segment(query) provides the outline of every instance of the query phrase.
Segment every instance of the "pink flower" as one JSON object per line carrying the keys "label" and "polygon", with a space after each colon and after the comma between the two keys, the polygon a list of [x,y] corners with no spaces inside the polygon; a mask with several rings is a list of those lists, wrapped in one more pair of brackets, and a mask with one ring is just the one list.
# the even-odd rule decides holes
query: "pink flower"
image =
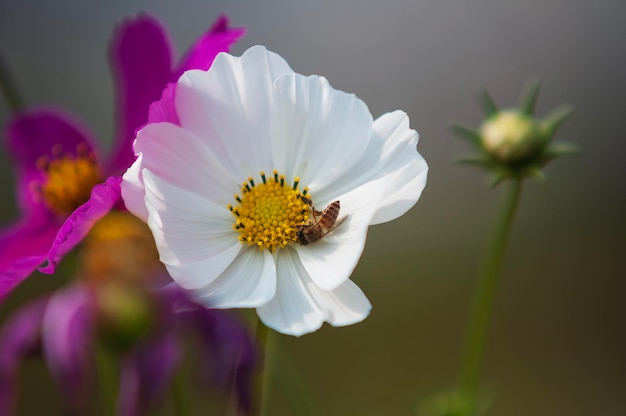
{"label": "pink flower", "polygon": [[113,151],[106,157],[102,156],[92,135],[75,119],[57,110],[43,108],[28,110],[15,115],[8,123],[5,133],[8,149],[16,165],[18,203],[22,214],[20,219],[0,231],[0,301],[47,259],[48,265],[39,269],[45,273],[53,273],[59,260],[81,241],[93,224],[113,208],[124,209],[120,196],[120,176],[133,162],[135,157],[131,146],[136,130],[147,122],[150,103],[159,99],[168,83],[175,82],[184,71],[190,69],[208,69],[217,53],[225,51],[244,34],[244,29],[229,29],[227,16],[221,16],[209,31],[203,34],[178,64],[174,67],[169,39],[162,25],[150,16],[142,15],[124,22],[116,29],[109,53],[117,91],[117,133]]}

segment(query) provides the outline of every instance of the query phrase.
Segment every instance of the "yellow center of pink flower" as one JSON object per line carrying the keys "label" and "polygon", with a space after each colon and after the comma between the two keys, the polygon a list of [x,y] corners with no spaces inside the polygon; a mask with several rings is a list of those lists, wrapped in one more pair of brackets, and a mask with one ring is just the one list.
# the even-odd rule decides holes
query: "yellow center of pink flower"
{"label": "yellow center of pink flower", "polygon": [[96,162],[94,154],[87,151],[86,145],[80,144],[75,154],[61,154],[62,150],[58,145],[53,148],[53,159],[45,156],[37,160],[37,167],[44,172],[45,178],[42,183],[38,184],[35,191],[50,210],[60,216],[66,216],[88,200],[93,186],[102,182],[102,176]]}
{"label": "yellow center of pink flower", "polygon": [[309,204],[302,198],[309,190],[305,187],[301,193],[298,188],[299,184],[299,177],[295,178],[292,186],[286,185],[284,175],[279,175],[277,171],[273,171],[273,178],[267,179],[264,172],[260,172],[262,183],[257,185],[251,176],[241,187],[242,196],[235,195],[237,206],[227,205],[236,220],[233,228],[240,233],[239,240],[250,245],[257,245],[260,250],[269,249],[272,253],[276,248],[284,247],[289,243],[298,241],[296,234],[298,227],[306,224],[309,220],[310,208]]}
{"label": "yellow center of pink flower", "polygon": [[79,253],[81,273],[87,280],[93,283],[99,283],[115,281],[128,285],[133,283],[143,285],[157,274],[164,271],[158,253],[153,237],[147,225],[137,218],[126,211],[112,211],[96,223],[82,242],[81,249]]}

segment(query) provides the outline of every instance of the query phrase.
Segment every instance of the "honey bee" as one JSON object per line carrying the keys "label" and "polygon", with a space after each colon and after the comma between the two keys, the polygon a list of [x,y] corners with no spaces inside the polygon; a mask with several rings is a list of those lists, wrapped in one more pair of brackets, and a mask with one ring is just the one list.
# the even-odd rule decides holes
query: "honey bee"
{"label": "honey bee", "polygon": [[331,203],[321,212],[315,210],[311,200],[302,196],[301,198],[303,201],[311,206],[314,223],[305,225],[299,226],[296,232],[299,244],[306,245],[316,242],[332,231],[344,221],[346,217],[344,217],[338,221],[337,220],[340,209],[340,201],[338,200]]}

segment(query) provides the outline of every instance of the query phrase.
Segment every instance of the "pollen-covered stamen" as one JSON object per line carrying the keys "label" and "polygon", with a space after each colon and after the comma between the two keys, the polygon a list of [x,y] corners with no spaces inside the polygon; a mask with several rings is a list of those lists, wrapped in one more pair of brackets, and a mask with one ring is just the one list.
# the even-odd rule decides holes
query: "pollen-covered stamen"
{"label": "pollen-covered stamen", "polygon": [[305,187],[303,193],[298,190],[300,178],[296,176],[292,186],[285,186],[285,176],[273,170],[273,180],[267,180],[264,172],[260,172],[262,183],[256,185],[252,177],[243,183],[240,191],[242,196],[237,195],[233,196],[238,203],[234,206],[230,204],[227,206],[235,218],[234,229],[240,233],[239,240],[243,243],[258,246],[260,250],[267,249],[273,251],[279,247],[284,247],[290,242],[298,242],[296,234],[298,227],[307,224],[309,220],[310,206],[300,197],[309,190]]}
{"label": "pollen-covered stamen", "polygon": [[36,162],[36,166],[44,173],[43,181],[33,184],[32,190],[35,194],[51,211],[60,216],[66,216],[88,200],[93,186],[103,181],[94,153],[89,151],[86,144],[82,143],[77,147],[75,154],[69,153],[63,153],[59,145],[52,148],[52,157],[43,156]]}

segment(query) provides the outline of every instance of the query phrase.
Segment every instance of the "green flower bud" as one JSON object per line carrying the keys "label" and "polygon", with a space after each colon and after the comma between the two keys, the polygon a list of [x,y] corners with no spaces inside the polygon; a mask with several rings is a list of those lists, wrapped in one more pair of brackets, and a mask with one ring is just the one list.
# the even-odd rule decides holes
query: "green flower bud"
{"label": "green flower bud", "polygon": [[547,142],[542,134],[539,126],[533,118],[516,110],[507,110],[498,112],[493,116],[484,121],[480,129],[481,142],[486,153],[496,161],[503,164],[512,165],[518,164],[533,158],[538,154],[542,152]]}
{"label": "green flower bud", "polygon": [[95,295],[97,306],[98,329],[101,340],[112,349],[124,351],[136,341],[149,332],[153,324],[154,306],[151,296],[145,291],[129,285],[111,284],[98,285]]}
{"label": "green flower bud", "polygon": [[552,139],[559,127],[573,110],[568,106],[562,106],[554,110],[542,119],[533,115],[540,84],[535,82],[529,86],[517,109],[500,110],[486,90],[478,97],[486,117],[479,129],[475,130],[473,128],[457,124],[453,125],[453,131],[468,141],[476,149],[476,153],[458,158],[459,162],[482,167],[489,171],[490,181],[493,186],[506,179],[530,177],[545,182],[545,174],[542,169],[550,161],[559,157],[578,153],[578,148],[568,143],[558,142],[553,144]]}

